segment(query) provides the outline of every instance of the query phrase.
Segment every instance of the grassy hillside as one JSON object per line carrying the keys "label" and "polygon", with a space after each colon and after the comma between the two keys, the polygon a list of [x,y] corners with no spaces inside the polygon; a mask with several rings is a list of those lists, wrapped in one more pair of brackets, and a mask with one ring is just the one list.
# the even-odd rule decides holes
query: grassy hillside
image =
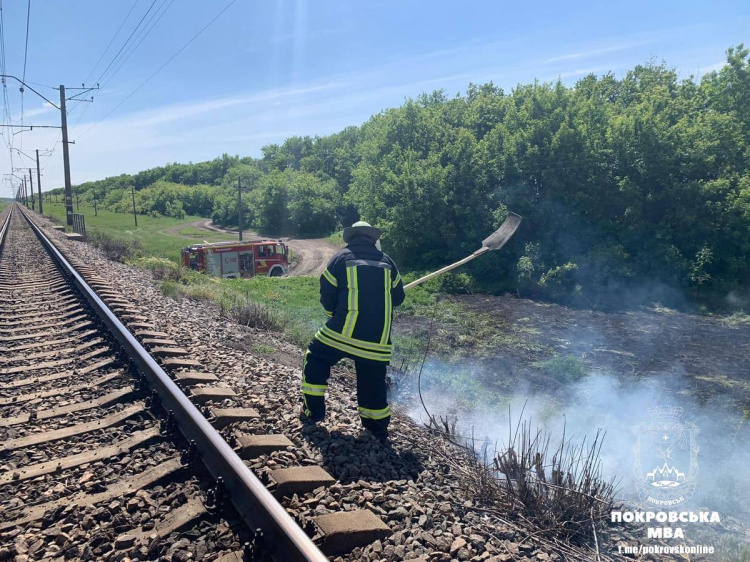
{"label": "grassy hillside", "polygon": [[[84,214],[88,233],[103,233],[106,237],[123,241],[135,249],[128,262],[138,267],[154,271],[164,293],[175,298],[187,298],[212,301],[221,307],[224,313],[240,322],[283,332],[290,341],[300,346],[306,345],[325,319],[319,300],[318,279],[313,277],[257,278],[245,280],[221,280],[183,269],[178,266],[181,247],[205,240],[212,242],[232,239],[231,235],[202,231],[192,225],[201,217],[187,216],[181,219],[138,215],[138,228],[135,227],[132,215],[99,209],[95,217],[93,207],[81,205],[77,212]],[[486,350],[497,343],[498,334],[493,335],[488,332],[489,320],[453,304],[443,302],[438,309],[438,320],[453,326],[462,333],[482,333],[481,342],[471,344]],[[409,299],[397,313],[411,317],[428,317],[432,315],[437,292],[445,287],[439,282],[431,282],[409,292]],[[394,333],[399,358],[417,359],[423,351],[422,334]],[[49,203],[44,206],[45,214],[64,224],[65,210],[63,203]],[[330,238],[333,243],[342,244],[340,232]],[[418,277],[417,272],[404,275],[407,280]],[[446,346],[442,352],[451,351]]]}
{"label": "grassy hillside", "polygon": [[[180,251],[185,246],[203,241],[214,242],[232,239],[230,235],[200,231],[191,225],[201,217],[189,216],[179,219],[168,217],[153,217],[145,215],[138,215],[138,227],[135,227],[132,215],[99,209],[95,217],[93,208],[81,205],[77,212],[84,214],[87,230],[100,230],[140,248],[145,255],[165,258],[175,262],[179,261]],[[65,206],[61,203],[45,203],[44,214],[52,217],[65,224]]]}

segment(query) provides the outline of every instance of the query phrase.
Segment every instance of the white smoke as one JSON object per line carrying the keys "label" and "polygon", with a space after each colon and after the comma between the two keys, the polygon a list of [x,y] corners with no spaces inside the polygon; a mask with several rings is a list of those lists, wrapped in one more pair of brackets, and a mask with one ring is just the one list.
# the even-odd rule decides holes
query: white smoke
{"label": "white smoke", "polygon": [[[534,427],[543,427],[552,436],[551,449],[558,445],[564,426],[566,438],[572,438],[573,443],[591,442],[600,428],[605,432],[601,458],[604,479],[620,478],[621,499],[627,502],[635,499],[634,446],[637,438],[632,428],[647,418],[651,407],[681,407],[684,421],[694,423],[700,430],[696,439],[699,446],[696,494],[685,507],[709,509],[750,523],[750,506],[744,505],[750,485],[750,448],[748,442],[748,427],[742,415],[727,404],[726,396],[719,395],[703,402],[696,401],[691,391],[696,384],[677,370],[640,380],[603,373],[593,373],[578,381],[565,384],[551,392],[534,390],[514,382],[509,388],[507,366],[470,365],[465,362],[460,366],[432,359],[425,364],[422,376],[422,397],[431,415],[458,419],[459,434],[484,441],[489,451],[504,449],[521,416]],[[427,418],[417,393],[416,376],[411,376],[398,387],[395,398],[414,420],[425,422]]]}

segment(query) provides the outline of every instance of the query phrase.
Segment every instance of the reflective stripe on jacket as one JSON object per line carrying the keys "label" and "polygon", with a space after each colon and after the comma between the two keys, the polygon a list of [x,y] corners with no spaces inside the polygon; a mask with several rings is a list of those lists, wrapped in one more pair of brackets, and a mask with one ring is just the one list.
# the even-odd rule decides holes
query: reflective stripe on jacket
{"label": "reflective stripe on jacket", "polygon": [[331,319],[314,335],[320,342],[354,356],[377,361],[390,361],[392,352],[390,335],[394,306],[399,306],[405,298],[401,277],[393,260],[366,240],[359,238],[333,256],[320,278],[321,303]]}

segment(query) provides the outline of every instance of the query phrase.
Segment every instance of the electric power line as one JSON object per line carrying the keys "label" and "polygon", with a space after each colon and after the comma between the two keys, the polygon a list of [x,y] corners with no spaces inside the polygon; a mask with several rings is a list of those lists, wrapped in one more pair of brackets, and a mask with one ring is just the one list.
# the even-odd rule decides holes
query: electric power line
{"label": "electric power line", "polygon": [[[26,33],[24,55],[24,63],[23,68],[22,83],[25,82],[27,64],[28,46],[29,35],[30,19],[30,8],[31,0],[28,0],[27,5],[27,14]],[[20,90],[21,94],[21,119],[20,123],[23,125],[24,113],[24,89],[22,86]],[[22,148],[23,146],[23,134],[19,139],[19,143]]]}
{"label": "electric power line", "polygon": [[133,36],[138,30],[145,19],[152,9],[155,4],[156,4],[157,0],[153,0],[153,1],[146,12],[123,44],[113,58],[99,77],[95,82],[100,83],[105,75],[113,65],[130,41]]}
{"label": "electric power line", "polygon": [[29,35],[30,17],[30,8],[31,0],[28,0],[27,17],[25,46],[24,57],[23,78],[21,79],[25,82],[27,62],[28,46]]}
{"label": "electric power line", "polygon": [[162,70],[183,51],[222,15],[238,0],[231,0],[223,9],[168,59],[136,88],[131,92],[119,103],[102,118],[93,124],[80,135],[76,136],[76,141],[89,132],[125,103]]}
{"label": "electric power line", "polygon": [[[101,87],[106,87],[126,63],[132,55],[140,46],[153,29],[158,23],[174,2],[174,0],[170,1],[166,8],[162,10],[168,0],[163,0],[147,21],[138,34],[121,56],[119,63],[109,75],[104,83]],[[79,114],[75,122],[71,128],[71,131],[75,131],[88,109],[87,105]],[[139,0],[136,0],[126,18],[128,17]],[[80,102],[67,113],[72,113],[80,104]],[[124,19],[119,29],[121,29],[125,21]],[[104,53],[100,59],[103,59]]]}
{"label": "electric power line", "polygon": [[40,83],[29,80],[23,80],[28,84],[30,84],[42,87],[48,88],[53,90],[57,90],[60,88],[53,86],[52,86],[45,84]]}
{"label": "electric power line", "polygon": [[[5,44],[4,23],[2,0],[0,0],[0,70],[3,75],[7,74],[6,69]],[[7,80],[3,76],[2,80],[3,92],[3,124],[7,125],[11,123],[10,102],[7,89]],[[13,167],[13,135],[6,136],[3,132],[3,139],[9,150],[9,154],[11,165]]]}
{"label": "electric power line", "polygon": [[123,55],[118,65],[110,74],[103,85],[104,86],[108,85],[114,77],[126,63],[132,55],[140,46],[153,29],[158,23],[174,2],[174,0],[171,0],[164,10],[159,13],[168,0],[162,0],[162,2],[152,16],[146,23],[139,34],[129,48]]}
{"label": "electric power line", "polygon": [[41,171],[44,171],[51,160],[57,147],[60,142],[62,134],[62,131],[60,131],[52,148],[46,156],[46,159],[43,166],[41,167]]}
{"label": "electric power line", "polygon": [[112,38],[92,69],[89,73],[84,81],[85,84],[91,76],[98,67],[100,63],[117,37],[136,6],[140,0],[135,0],[132,5],[130,9],[123,20],[115,33]]}

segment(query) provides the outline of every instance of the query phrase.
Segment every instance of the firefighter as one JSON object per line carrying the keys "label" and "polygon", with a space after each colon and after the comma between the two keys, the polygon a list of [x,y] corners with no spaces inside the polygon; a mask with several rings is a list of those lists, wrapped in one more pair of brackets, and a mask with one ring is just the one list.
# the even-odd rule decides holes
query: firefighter
{"label": "firefighter", "polygon": [[347,246],[333,256],[320,278],[320,300],[329,319],[315,335],[304,356],[303,364],[302,391],[303,404],[300,417],[305,422],[319,422],[325,418],[325,393],[332,366],[345,357],[353,359],[356,367],[358,412],[364,427],[381,440],[387,439],[390,414],[386,393],[386,368],[391,358],[392,350],[390,335],[394,306],[400,306],[405,297],[402,280],[394,261],[379,249],[380,230],[361,220],[344,229],[343,238]]}

